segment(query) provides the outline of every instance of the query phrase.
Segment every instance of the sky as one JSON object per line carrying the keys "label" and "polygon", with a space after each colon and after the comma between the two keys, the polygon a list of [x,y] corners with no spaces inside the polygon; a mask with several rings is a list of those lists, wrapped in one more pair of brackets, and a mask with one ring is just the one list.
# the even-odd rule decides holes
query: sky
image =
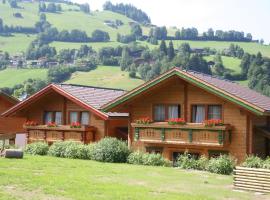
{"label": "sky", "polygon": [[[191,27],[196,27],[200,33],[211,27],[215,30],[217,29],[226,30],[234,30],[243,31],[246,33],[250,32],[253,36],[254,39],[264,39],[265,43],[270,44],[270,0],[111,0],[112,3],[130,3],[146,12],[150,16],[152,23],[159,26],[164,25],[168,27],[175,26],[179,28],[184,27],[186,28]],[[89,3],[91,10],[102,10],[102,6],[106,0],[73,0],[79,3]]]}

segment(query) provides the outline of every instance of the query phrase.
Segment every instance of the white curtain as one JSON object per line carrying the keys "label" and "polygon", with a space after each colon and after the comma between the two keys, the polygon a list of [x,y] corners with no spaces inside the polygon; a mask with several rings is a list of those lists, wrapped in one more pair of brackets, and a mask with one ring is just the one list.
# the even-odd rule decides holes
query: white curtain
{"label": "white curtain", "polygon": [[53,118],[52,120],[52,112],[45,112],[44,120],[45,124],[52,122]]}
{"label": "white curtain", "polygon": [[154,107],[154,120],[157,121],[165,121],[165,106],[163,105],[158,105]]}
{"label": "white curtain", "polygon": [[168,119],[177,118],[179,117],[178,105],[170,105],[168,108]]}
{"label": "white curtain", "polygon": [[78,112],[70,112],[70,123],[77,122],[78,122]]}
{"label": "white curtain", "polygon": [[198,105],[199,106],[195,106],[193,109],[193,122],[198,123],[202,123],[204,121],[205,117],[205,107],[203,104],[202,106]]}
{"label": "white curtain", "polygon": [[84,125],[89,125],[89,112],[82,112],[81,115],[81,124]]}
{"label": "white curtain", "polygon": [[209,106],[208,109],[208,119],[221,119],[221,106],[217,105],[211,105],[213,106]]}
{"label": "white curtain", "polygon": [[62,123],[62,112],[55,112],[55,122],[57,125],[61,125]]}

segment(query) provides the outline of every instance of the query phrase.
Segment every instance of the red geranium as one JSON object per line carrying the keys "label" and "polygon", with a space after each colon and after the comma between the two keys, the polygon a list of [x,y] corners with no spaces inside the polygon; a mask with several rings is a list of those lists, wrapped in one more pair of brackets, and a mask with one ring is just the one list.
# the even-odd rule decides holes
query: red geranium
{"label": "red geranium", "polygon": [[81,128],[81,124],[78,122],[72,122],[70,126],[70,128]]}
{"label": "red geranium", "polygon": [[36,126],[39,124],[35,121],[31,121],[29,120],[25,122],[24,125],[25,126]]}
{"label": "red geranium", "polygon": [[205,120],[204,123],[205,126],[207,127],[220,126],[224,125],[222,121],[223,120],[217,119],[208,119],[210,120]]}
{"label": "red geranium", "polygon": [[186,123],[185,119],[183,118],[174,118],[167,120],[168,124],[173,125],[185,125]]}
{"label": "red geranium", "polygon": [[148,117],[143,117],[136,120],[137,125],[138,124],[150,124],[152,122],[150,118]]}
{"label": "red geranium", "polygon": [[49,122],[48,124],[47,122],[47,127],[57,127],[57,124],[54,122]]}

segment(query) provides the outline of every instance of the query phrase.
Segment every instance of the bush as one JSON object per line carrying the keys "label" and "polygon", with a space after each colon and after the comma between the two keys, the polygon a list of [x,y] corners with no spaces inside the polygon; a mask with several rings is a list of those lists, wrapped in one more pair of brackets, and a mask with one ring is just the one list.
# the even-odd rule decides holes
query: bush
{"label": "bush", "polygon": [[201,156],[197,161],[196,160],[197,164],[196,166],[198,170],[207,170],[208,169],[209,159],[207,157],[203,156]]}
{"label": "bush", "polygon": [[265,169],[270,169],[270,157],[267,157],[265,161],[263,162],[263,166],[261,166]]}
{"label": "bush", "polygon": [[231,157],[227,155],[222,155],[216,158],[211,158],[209,162],[208,169],[209,172],[220,174],[224,174],[228,175],[232,173],[234,168],[236,164],[235,160]]}
{"label": "bush", "polygon": [[177,159],[176,166],[181,168],[184,169],[198,169],[198,164],[196,159],[192,156],[186,152],[182,155],[180,155]]}
{"label": "bush", "polygon": [[128,156],[127,161],[130,165],[131,164],[143,165],[143,157],[144,153],[139,151],[137,151],[132,153]]}
{"label": "bush", "polygon": [[153,154],[145,153],[137,151],[132,153],[128,156],[127,162],[131,164],[155,166],[171,166],[171,165],[170,161],[167,160],[162,157],[162,155],[158,154]]}
{"label": "bush", "polygon": [[94,145],[92,155],[92,159],[98,161],[104,162],[119,163],[123,163],[127,161],[127,157],[129,156],[130,152],[126,143],[126,142],[113,138],[108,137],[103,139]]}
{"label": "bush", "polygon": [[34,143],[28,144],[25,149],[25,152],[33,155],[47,155],[49,148],[48,144],[43,142],[36,142]]}
{"label": "bush", "polygon": [[242,164],[243,167],[256,168],[262,168],[263,164],[263,160],[260,158],[256,156],[252,156],[254,155],[250,156],[247,156],[245,160]]}

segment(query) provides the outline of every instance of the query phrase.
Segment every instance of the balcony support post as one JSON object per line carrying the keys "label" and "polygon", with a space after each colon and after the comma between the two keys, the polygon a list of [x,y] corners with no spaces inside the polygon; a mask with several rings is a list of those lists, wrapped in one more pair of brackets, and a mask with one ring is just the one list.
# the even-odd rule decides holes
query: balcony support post
{"label": "balcony support post", "polygon": [[193,139],[193,132],[191,128],[188,132],[189,143],[192,143]]}
{"label": "balcony support post", "polygon": [[139,140],[139,133],[140,129],[139,128],[135,128],[135,131],[134,140],[137,141]]}
{"label": "balcony support post", "polygon": [[161,131],[161,140],[164,141],[165,141],[165,128],[162,128]]}

